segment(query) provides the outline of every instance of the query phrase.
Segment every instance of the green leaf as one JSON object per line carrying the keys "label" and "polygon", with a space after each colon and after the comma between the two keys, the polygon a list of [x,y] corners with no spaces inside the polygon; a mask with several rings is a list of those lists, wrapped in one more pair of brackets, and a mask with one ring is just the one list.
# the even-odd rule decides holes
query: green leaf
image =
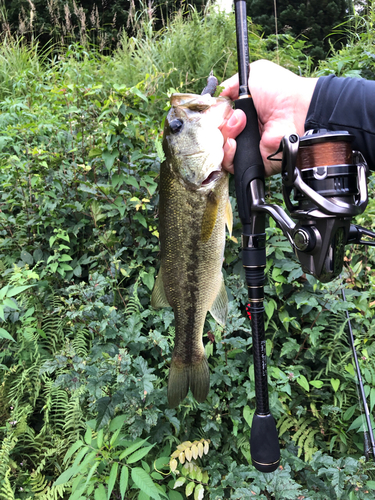
{"label": "green leaf", "polygon": [[67,483],[76,472],[77,471],[76,467],[70,467],[60,475],[54,483],[54,487],[55,486],[61,485]]}
{"label": "green leaf", "polygon": [[120,479],[119,484],[120,482],[120,489],[121,499],[124,500],[124,498],[127,488],[128,484],[129,472],[128,466],[124,465],[121,470]]}
{"label": "green leaf", "polygon": [[150,445],[150,446],[143,448],[130,455],[127,461],[128,464],[132,464],[140,460],[145,456],[147,455],[150,450],[154,447],[154,445]]}
{"label": "green leaf", "polygon": [[309,383],[305,376],[301,375],[296,379],[298,384],[308,392],[309,392],[310,388],[309,387]]}
{"label": "green leaf", "polygon": [[333,388],[336,393],[340,386],[340,380],[338,379],[331,378],[331,380],[330,381]]}
{"label": "green leaf", "polygon": [[194,494],[194,500],[202,500],[204,496],[204,487],[202,484],[198,484],[195,489]]}
{"label": "green leaf", "polygon": [[118,462],[114,462],[111,469],[108,481],[108,492],[107,499],[110,500],[111,495],[116,481],[118,469]]}
{"label": "green leaf", "polygon": [[193,492],[195,487],[195,483],[192,481],[186,485],[185,492],[186,497],[190,496]]}
{"label": "green leaf", "polygon": [[319,389],[320,388],[324,385],[323,381],[317,380],[312,380],[314,381],[310,381],[310,385]]}
{"label": "green leaf", "polygon": [[19,310],[19,307],[18,307],[16,302],[8,298],[4,298],[6,299],[3,299],[3,303],[2,305],[9,308],[17,310]]}
{"label": "green leaf", "polygon": [[73,443],[73,444],[66,453],[66,454],[63,460],[63,463],[67,462],[72,455],[84,444],[81,440],[76,441],[78,442]]}
{"label": "green leaf", "polygon": [[100,483],[100,484],[94,487],[97,489],[95,489],[94,500],[107,500],[106,490],[103,484]]}
{"label": "green leaf", "polygon": [[182,477],[184,476],[180,477],[176,480],[174,484],[173,489],[175,489],[182,486],[186,481],[186,477]]}
{"label": "green leaf", "polygon": [[58,258],[59,262],[65,262],[73,260],[70,256],[66,254],[63,254]]}
{"label": "green leaf", "polygon": [[100,464],[100,462],[98,461],[94,463],[89,472],[87,476],[87,477],[84,488],[85,490],[86,488],[89,483],[92,476]]}
{"label": "green leaf", "polygon": [[178,492],[172,490],[168,492],[169,500],[184,500],[183,496]]}
{"label": "green leaf", "polygon": [[3,338],[15,342],[15,340],[5,329],[1,328],[0,329],[0,338]]}
{"label": "green leaf", "polygon": [[113,152],[109,151],[108,150],[102,153],[102,158],[104,159],[105,165],[108,171],[110,171],[113,165],[115,160],[118,156],[119,155],[119,151],[116,149],[112,151]]}
{"label": "green leaf", "polygon": [[92,440],[92,429],[88,427],[85,434],[84,439],[86,443],[86,444],[90,445]]}
{"label": "green leaf", "polygon": [[127,448],[122,452],[119,458],[121,460],[132,453],[136,450],[140,448],[145,443],[148,441],[148,438],[138,441],[135,442]]}
{"label": "green leaf", "polygon": [[20,255],[22,261],[31,266],[33,265],[34,261],[33,256],[28,252],[24,250],[23,250]]}
{"label": "green leaf", "polygon": [[249,427],[251,427],[253,418],[255,411],[254,409],[249,409],[251,408],[247,405],[246,405],[243,410],[243,416]]}
{"label": "green leaf", "polygon": [[375,490],[375,481],[371,480],[370,480],[366,482],[366,487],[372,490]]}
{"label": "green leaf", "polygon": [[102,447],[103,443],[103,438],[104,432],[103,428],[99,430],[97,436],[97,448],[100,449]]}
{"label": "green leaf", "polygon": [[160,500],[160,498],[157,487],[153,482],[151,478],[142,468],[136,467],[131,470],[131,477],[136,486],[147,495],[156,500]]}
{"label": "green leaf", "polygon": [[9,290],[8,290],[6,294],[8,298],[15,296],[27,289],[35,285],[23,285],[25,286],[20,286],[12,288]]}

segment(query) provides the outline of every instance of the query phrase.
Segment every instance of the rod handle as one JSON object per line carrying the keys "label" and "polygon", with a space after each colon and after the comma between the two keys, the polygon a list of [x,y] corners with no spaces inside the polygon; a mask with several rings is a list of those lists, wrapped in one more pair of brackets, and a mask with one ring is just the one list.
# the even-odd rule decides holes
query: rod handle
{"label": "rod handle", "polygon": [[234,160],[234,171],[237,201],[240,219],[243,225],[250,224],[251,220],[250,206],[251,202],[249,187],[252,180],[259,178],[264,184],[264,167],[261,155],[259,149],[260,137],[257,114],[251,97],[246,97],[235,100],[235,108],[244,111],[246,118],[246,127],[236,139],[237,143],[236,154]]}
{"label": "rod handle", "polygon": [[273,417],[269,412],[267,415],[259,415],[255,413],[252,422],[250,444],[250,452],[253,466],[261,472],[269,473],[274,471],[279,467],[280,461],[280,449],[275,419]]}

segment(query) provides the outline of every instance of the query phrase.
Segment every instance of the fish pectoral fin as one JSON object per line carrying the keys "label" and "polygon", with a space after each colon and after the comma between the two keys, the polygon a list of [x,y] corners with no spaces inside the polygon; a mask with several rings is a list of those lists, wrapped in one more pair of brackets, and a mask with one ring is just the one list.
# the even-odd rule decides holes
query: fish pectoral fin
{"label": "fish pectoral fin", "polygon": [[228,198],[225,210],[225,222],[230,236],[232,236],[233,220],[233,213],[231,204],[229,198]]}
{"label": "fish pectoral fin", "polygon": [[200,237],[202,242],[207,242],[210,238],[215,226],[217,218],[218,212],[219,201],[217,197],[213,191],[207,196],[207,201],[202,220],[201,234]]}
{"label": "fish pectoral fin", "polygon": [[206,356],[203,354],[200,360],[196,363],[189,365],[181,365],[175,362],[172,357],[168,383],[168,401],[170,408],[174,408],[180,404],[186,397],[189,389],[190,388],[195,399],[201,403],[207,398],[210,386],[210,377],[208,363]]}
{"label": "fish pectoral fin", "polygon": [[214,318],[220,325],[225,326],[228,310],[228,300],[227,293],[225,288],[224,279],[222,278],[221,286],[219,291],[209,311]]}
{"label": "fish pectoral fin", "polygon": [[162,278],[162,269],[160,269],[160,270],[155,283],[151,298],[151,303],[152,307],[156,308],[169,307],[170,305],[168,301],[165,293],[164,286]]}

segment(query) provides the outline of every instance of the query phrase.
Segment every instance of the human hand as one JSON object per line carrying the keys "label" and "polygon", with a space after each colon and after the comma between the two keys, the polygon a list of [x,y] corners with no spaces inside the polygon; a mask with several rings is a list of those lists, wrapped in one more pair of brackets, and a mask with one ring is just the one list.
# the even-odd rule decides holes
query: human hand
{"label": "human hand", "polygon": [[[266,159],[270,155],[278,149],[281,138],[288,134],[297,133],[300,137],[304,132],[304,124],[315,87],[318,78],[310,78],[300,77],[276,64],[266,60],[259,60],[250,65],[249,87],[258,116],[259,128],[261,137],[260,150],[264,162],[266,177],[279,172],[281,168],[280,162]],[[235,137],[243,130],[246,120],[245,113],[236,109],[221,130],[225,139],[223,167],[233,173],[233,160],[235,152]],[[237,99],[239,89],[238,74],[222,83],[225,88],[221,95],[228,96],[233,100]],[[228,125],[236,118],[235,126]]]}

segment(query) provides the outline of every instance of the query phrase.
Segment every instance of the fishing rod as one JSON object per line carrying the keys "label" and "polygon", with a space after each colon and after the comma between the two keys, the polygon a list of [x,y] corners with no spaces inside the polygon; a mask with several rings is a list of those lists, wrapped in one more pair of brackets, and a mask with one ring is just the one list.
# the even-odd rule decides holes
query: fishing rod
{"label": "fishing rod", "polygon": [[264,290],[266,255],[265,213],[253,209],[255,200],[264,199],[264,167],[259,148],[260,138],[257,115],[248,87],[249,69],[248,36],[247,27],[246,4],[245,0],[235,0],[235,8],[239,80],[239,99],[235,101],[235,107],[244,111],[247,120],[245,129],[237,138],[237,150],[234,161],[234,171],[237,202],[239,214],[243,226],[242,241],[242,259],[247,281],[249,301],[248,312],[251,319],[256,397],[256,410],[252,422],[250,446],[253,465],[262,472],[272,472],[278,468],[280,461],[280,450],[275,420],[270,412],[269,406],[264,318]]}
{"label": "fishing rod", "polygon": [[[365,210],[367,203],[367,164],[361,153],[352,150],[351,143],[355,137],[346,131],[310,130],[302,138],[295,134],[287,135],[281,141],[279,149],[271,158],[282,152],[281,169],[284,201],[291,217],[279,206],[266,203],[264,193],[264,167],[259,148],[260,138],[257,115],[248,85],[249,73],[249,61],[246,4],[245,0],[234,0],[236,24],[239,85],[239,97],[235,102],[236,109],[242,109],[246,115],[246,127],[237,138],[237,149],[234,161],[234,172],[238,212],[243,226],[242,239],[242,258],[248,289],[249,304],[247,309],[251,320],[254,364],[256,408],[251,429],[250,450],[253,465],[261,472],[271,472],[276,470],[280,462],[280,451],[276,423],[269,409],[265,336],[264,327],[264,290],[266,255],[265,216],[271,216],[287,237],[304,272],[312,275],[322,282],[329,282],[340,275],[343,265],[346,244],[356,243],[375,246],[375,242],[364,238],[375,238],[375,233],[351,223],[352,218]],[[349,337],[356,366],[359,390],[365,411],[368,430],[364,435],[366,456],[375,455],[375,443],[351,328],[349,322]]]}

